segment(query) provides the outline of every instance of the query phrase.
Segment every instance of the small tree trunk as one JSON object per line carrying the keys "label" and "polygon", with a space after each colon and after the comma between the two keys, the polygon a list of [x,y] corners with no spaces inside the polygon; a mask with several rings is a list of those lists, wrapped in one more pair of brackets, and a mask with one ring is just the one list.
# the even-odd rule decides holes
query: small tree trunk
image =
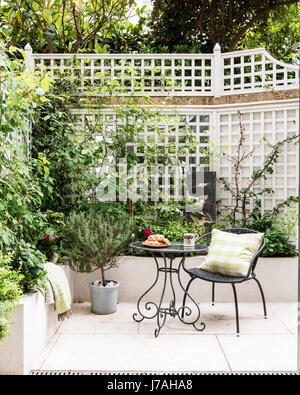
{"label": "small tree trunk", "polygon": [[236,200],[235,206],[233,210],[233,213],[232,226],[235,227],[237,214],[237,211],[239,207],[239,201],[237,197]]}
{"label": "small tree trunk", "polygon": [[101,269],[102,283],[104,287],[108,284],[107,283],[105,277],[104,270],[103,266],[101,266]]}
{"label": "small tree trunk", "polygon": [[243,226],[246,226],[247,218],[246,203],[246,198],[244,195],[242,205],[242,222]]}

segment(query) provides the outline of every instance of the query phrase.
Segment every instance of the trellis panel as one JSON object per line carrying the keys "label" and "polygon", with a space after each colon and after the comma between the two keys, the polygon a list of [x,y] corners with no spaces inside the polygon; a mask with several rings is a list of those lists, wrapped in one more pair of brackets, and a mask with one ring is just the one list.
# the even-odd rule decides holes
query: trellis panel
{"label": "trellis panel", "polygon": [[297,89],[299,84],[299,71],[297,65],[287,64],[276,60],[262,48],[221,54],[220,47],[217,43],[212,54],[72,54],[33,54],[31,47],[27,44],[25,48],[27,66],[28,70],[39,70],[51,72],[55,79],[64,76],[72,78],[82,94],[86,92],[97,94],[97,90],[102,86],[105,80],[113,80],[118,86],[116,95],[182,96],[212,96],[219,97],[223,95],[238,94],[287,89]]}
{"label": "trellis panel", "polygon": [[[138,163],[143,164],[153,143],[162,150],[167,148],[170,143],[174,152],[173,156],[177,158],[174,165],[165,166],[163,162],[157,159],[154,164],[158,173],[153,175],[156,180],[160,178],[159,188],[164,200],[177,199],[180,193],[177,187],[174,177],[185,173],[193,168],[205,171],[209,170],[209,161],[206,152],[209,152],[210,144],[210,111],[192,112],[179,110],[175,113],[169,112],[170,117],[168,122],[160,123],[157,125],[159,132],[150,125],[146,126],[142,138],[147,144],[142,151],[138,145],[133,143],[127,144],[128,151],[135,153],[138,159]],[[108,139],[110,134],[116,132],[116,125],[117,121],[116,114],[107,109],[100,113],[96,110],[78,110],[74,109],[72,112],[78,128],[84,130],[86,117],[91,123],[100,122],[104,134]],[[196,140],[197,144],[194,150],[182,152],[185,145],[186,132],[187,130],[192,138]],[[100,136],[95,135],[96,141]],[[177,163],[180,165],[178,169]],[[182,189],[181,194],[184,194]]]}
{"label": "trellis panel", "polygon": [[275,59],[263,49],[254,49],[252,50],[235,52],[222,54],[223,64],[223,94],[249,93],[263,91],[271,88],[275,90],[288,89],[297,85],[299,80],[299,71],[297,66],[286,64]]}
{"label": "trellis panel", "polygon": [[[249,182],[249,178],[254,170],[261,167],[267,154],[270,152],[271,148],[261,140],[263,136],[272,144],[299,133],[298,126],[298,108],[297,103],[291,105],[284,103],[276,105],[270,104],[268,105],[254,106],[240,110],[242,115],[242,123],[244,130],[246,140],[243,146],[247,152],[253,147],[255,150],[254,155],[247,159],[241,176],[242,183],[240,187],[246,186]],[[275,189],[275,194],[267,195],[262,199],[262,210],[271,210],[277,204],[282,202],[290,196],[298,196],[299,169],[298,166],[298,146],[293,143],[285,144],[285,145],[274,168],[274,174],[267,174],[267,179],[260,182],[253,190],[258,193],[261,187],[269,187]],[[220,147],[220,152],[225,152],[234,157],[237,151],[239,134],[239,118],[237,112],[233,110],[223,110],[218,113],[220,136],[219,135]],[[225,157],[221,157],[219,168],[219,175],[226,178],[230,183],[234,182],[233,165]],[[224,205],[232,205],[233,201],[229,193],[219,184],[218,195]],[[254,203],[252,198],[250,208],[252,208]]]}
{"label": "trellis panel", "polygon": [[[183,168],[199,168],[216,171],[218,177],[225,177],[229,182],[233,182],[233,173],[232,164],[225,157],[219,156],[212,157],[208,163],[202,151],[203,147],[219,154],[224,151],[235,157],[239,135],[239,119],[236,107],[232,106],[228,107],[224,106],[207,107],[189,106],[191,107],[176,109],[180,122],[173,124],[161,124],[160,129],[166,134],[167,138],[174,142],[179,148],[181,139],[180,126],[189,126],[199,144],[195,152],[188,152],[179,159]],[[279,103],[261,104],[251,104],[239,106],[242,117],[242,122],[246,138],[244,149],[255,147],[255,154],[246,161],[242,176],[243,186],[247,183],[254,169],[262,165],[270,149],[261,141],[264,135],[272,144],[287,137],[299,133],[298,106],[297,101],[289,102],[283,101]],[[254,190],[258,192],[261,187],[272,187],[276,192],[272,195],[266,195],[262,200],[262,209],[270,210],[277,204],[281,202],[291,195],[298,196],[299,169],[298,162],[298,146],[292,143],[285,145],[277,163],[274,167],[274,173],[267,176],[267,180],[257,184]],[[225,206],[234,204],[229,193],[225,191],[221,184],[217,182],[217,197]],[[74,110],[78,123],[83,125],[85,115],[93,119],[97,114],[81,110]],[[107,131],[113,131],[114,122],[113,115],[107,111],[103,124]],[[164,142],[159,142],[160,137],[154,132],[146,128],[144,138],[146,142],[149,136],[163,146]],[[142,163],[147,152],[139,152],[135,145],[130,148],[136,153]],[[167,192],[171,186],[167,183],[160,189]],[[254,207],[252,200],[250,208]],[[170,179],[166,173],[166,180]]]}

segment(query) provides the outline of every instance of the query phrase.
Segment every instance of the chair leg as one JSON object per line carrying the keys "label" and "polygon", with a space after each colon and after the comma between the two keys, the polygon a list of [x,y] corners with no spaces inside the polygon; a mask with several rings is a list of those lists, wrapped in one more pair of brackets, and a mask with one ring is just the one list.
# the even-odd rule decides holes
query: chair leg
{"label": "chair leg", "polygon": [[235,289],[235,284],[232,283],[232,285],[234,296],[235,305],[236,321],[236,326],[237,336],[239,336],[239,317],[238,304],[236,288]]}
{"label": "chair leg", "polygon": [[213,282],[212,285],[212,306],[214,306],[215,298],[215,282]]}
{"label": "chair leg", "polygon": [[[184,307],[185,306],[186,302],[187,293],[192,282],[196,277],[192,277],[187,285],[186,290],[185,288],[185,292],[184,294],[182,307]],[[184,318],[184,308],[182,310],[181,317]]]}
{"label": "chair leg", "polygon": [[259,288],[261,294],[263,305],[264,314],[264,318],[267,319],[267,312],[265,299],[262,287],[260,283],[256,277],[253,277],[253,278],[256,282]]}

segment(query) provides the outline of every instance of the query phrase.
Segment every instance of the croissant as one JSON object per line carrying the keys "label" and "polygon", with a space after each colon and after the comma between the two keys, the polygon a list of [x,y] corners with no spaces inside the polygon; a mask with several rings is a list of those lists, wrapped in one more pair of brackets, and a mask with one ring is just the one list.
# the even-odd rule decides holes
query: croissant
{"label": "croissant", "polygon": [[158,235],[152,235],[148,237],[148,240],[151,241],[162,241],[164,239],[164,235],[156,234]]}
{"label": "croissant", "polygon": [[149,236],[147,240],[143,243],[148,246],[162,247],[166,246],[170,244],[170,242],[166,237],[165,239],[164,235],[156,234],[158,235],[153,235]]}
{"label": "croissant", "polygon": [[152,246],[158,246],[161,244],[157,241],[146,240],[144,243],[145,245]]}

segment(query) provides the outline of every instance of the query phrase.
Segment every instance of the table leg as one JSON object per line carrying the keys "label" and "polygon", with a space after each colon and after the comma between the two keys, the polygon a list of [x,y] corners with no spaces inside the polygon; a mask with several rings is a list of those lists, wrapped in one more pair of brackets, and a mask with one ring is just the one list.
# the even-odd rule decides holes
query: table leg
{"label": "table leg", "polygon": [[164,262],[164,270],[159,270],[164,272],[164,281],[163,288],[158,307],[157,318],[157,325],[158,327],[154,332],[156,338],[159,334],[161,329],[164,325],[166,321],[167,313],[167,311],[166,310],[161,308],[165,292],[167,281],[167,272],[168,274],[167,267],[167,260],[164,254],[162,254],[162,255]]}
{"label": "table leg", "polygon": [[[159,265],[156,257],[153,255],[156,265],[157,270],[156,277],[154,282],[141,296],[138,300],[137,304],[137,308],[138,312],[133,314],[133,319],[137,322],[141,322],[145,319],[152,319],[156,317],[159,311],[159,309],[156,303],[152,302],[148,302],[145,304],[145,308],[148,312],[149,311],[153,308],[155,308],[155,312],[153,315],[149,316],[146,315],[141,312],[140,305],[142,300],[151,290],[156,284],[158,280],[159,274]],[[138,318],[138,314],[139,314],[141,318]]]}
{"label": "table leg", "polygon": [[172,299],[170,302],[169,306],[170,316],[174,318],[177,315],[176,310],[176,296],[174,288],[172,274],[174,271],[174,269],[172,267],[174,258],[172,256],[170,259],[170,273],[169,271],[170,277],[170,282],[172,293],[173,298]]}

